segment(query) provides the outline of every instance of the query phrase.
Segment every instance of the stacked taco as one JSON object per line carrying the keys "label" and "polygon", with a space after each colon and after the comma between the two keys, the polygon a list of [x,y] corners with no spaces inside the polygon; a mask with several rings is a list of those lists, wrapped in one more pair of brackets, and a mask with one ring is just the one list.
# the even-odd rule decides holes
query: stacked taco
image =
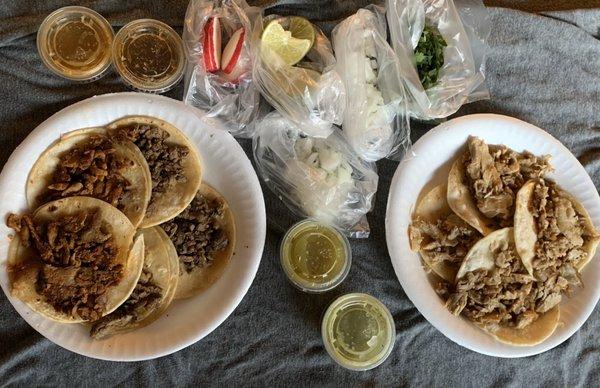
{"label": "stacked taco", "polygon": [[445,301],[451,313],[463,316],[501,342],[523,346],[538,344],[551,336],[559,323],[561,300],[578,286],[582,286],[580,272],[593,257],[600,237],[583,205],[546,176],[551,169],[548,156],[538,157],[526,151],[520,153],[501,145],[487,145],[480,139],[472,137],[467,140],[467,150],[454,161],[446,183],[436,187],[425,194],[417,205],[408,231],[411,249],[420,253],[425,266],[435,274],[436,290]]}
{"label": "stacked taco", "polygon": [[64,323],[84,323],[89,326],[92,338],[100,339],[146,326],[161,316],[174,299],[194,296],[206,289],[222,275],[232,255],[235,244],[235,231],[233,214],[222,195],[202,181],[201,159],[195,147],[180,130],[168,123],[152,117],[126,117],[103,127],[82,129],[65,134],[39,156],[28,176],[26,195],[30,210],[23,214],[10,214],[5,222],[15,231],[9,250],[9,275],[13,295],[25,303],[34,311],[52,320]]}

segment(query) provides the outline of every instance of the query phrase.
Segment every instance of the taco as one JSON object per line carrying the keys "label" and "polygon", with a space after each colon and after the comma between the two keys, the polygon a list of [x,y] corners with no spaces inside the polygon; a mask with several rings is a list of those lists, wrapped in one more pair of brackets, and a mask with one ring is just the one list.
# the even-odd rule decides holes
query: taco
{"label": "taco", "polygon": [[34,209],[45,203],[61,198],[75,196],[88,196],[100,199],[116,207],[124,213],[136,227],[140,224],[145,215],[151,192],[151,178],[147,163],[138,149],[130,142],[116,143],[107,137],[103,128],[87,128],[68,133],[52,144],[38,159],[29,173],[26,189],[27,200],[30,208]]}
{"label": "taco", "polygon": [[136,286],[128,299],[113,312],[94,322],[91,328],[90,335],[95,339],[102,339],[116,334],[120,334],[149,325],[161,316],[171,303],[174,297],[179,277],[179,259],[172,243],[160,227],[142,229],[139,233],[143,238],[145,245],[144,265]]}
{"label": "taco", "polygon": [[194,199],[186,209],[175,218],[161,225],[163,229],[174,245],[179,257],[179,281],[175,297],[177,299],[190,297],[199,294],[215,282],[223,273],[232,256],[235,245],[235,224],[232,212],[222,195],[207,184],[203,184]]}
{"label": "taco", "polygon": [[581,203],[550,180],[538,179],[527,182],[518,193],[515,214],[515,231],[520,237],[516,242],[517,250],[525,266],[536,279],[548,285],[545,291],[559,301],[563,292],[568,292],[573,285],[582,285],[579,273],[594,256],[600,240],[600,233],[594,226],[589,215]]}
{"label": "taco", "polygon": [[144,239],[134,239],[135,228],[124,214],[114,207],[99,199],[78,196],[61,199],[43,205],[30,215],[9,214],[6,224],[16,231],[9,248],[8,269],[12,295],[24,302],[33,310],[55,321],[67,323],[94,321],[113,311],[128,298],[135,286],[140,275],[144,259]]}
{"label": "taco", "polygon": [[152,191],[145,217],[140,226],[144,228],[160,224],[174,217],[186,208],[194,197],[200,186],[202,171],[200,157],[195,147],[182,132],[170,124],[157,118],[138,116],[133,116],[118,120],[108,125],[108,133],[118,141],[127,142],[131,141],[137,146],[145,158],[150,170],[152,185]]}
{"label": "taco", "polygon": [[473,246],[465,258],[458,272],[454,292],[447,298],[446,305],[454,315],[462,314],[478,326],[501,342],[513,345],[528,346],[541,343],[551,335],[558,325],[560,313],[558,305],[548,306],[545,302],[546,296],[541,292],[540,285],[526,270],[516,251],[513,228],[504,228],[491,233]]}
{"label": "taco", "polygon": [[460,217],[485,236],[493,231],[505,227],[512,226],[515,207],[515,196],[519,189],[529,180],[544,176],[551,168],[549,161],[549,156],[538,157],[526,151],[518,153],[502,145],[488,145],[480,139],[472,136],[467,141],[468,150],[454,162],[448,177],[448,188],[447,197],[450,208]]}
{"label": "taco", "polygon": [[480,233],[452,212],[447,202],[446,195],[447,190],[446,183],[432,188],[420,201],[415,210],[411,224],[408,229],[410,246],[413,251],[419,252],[425,264],[436,274],[449,283],[454,283],[457,272],[470,248],[482,237]]}

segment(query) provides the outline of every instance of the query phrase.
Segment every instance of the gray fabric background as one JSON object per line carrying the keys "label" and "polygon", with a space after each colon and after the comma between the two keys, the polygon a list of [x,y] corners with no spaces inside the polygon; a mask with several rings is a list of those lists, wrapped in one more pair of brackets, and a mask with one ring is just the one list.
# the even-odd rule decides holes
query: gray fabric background
{"label": "gray fabric background", "polygon": [[[89,359],[64,350],[45,339],[21,319],[4,296],[0,296],[0,385],[188,385],[194,383],[217,385],[395,385],[497,386],[598,385],[600,378],[600,315],[597,309],[579,332],[560,346],[544,354],[520,360],[496,359],[469,351],[448,340],[425,320],[406,297],[394,274],[386,248],[384,232],[385,206],[390,180],[398,163],[383,161],[379,163],[380,183],[375,208],[369,217],[373,232],[370,240],[352,241],[354,263],[347,280],[335,290],[320,296],[302,294],[289,285],[277,264],[277,247],[282,234],[293,221],[286,210],[267,189],[265,194],[268,216],[268,229],[264,255],[256,278],[246,297],[227,321],[202,341],[175,354],[153,361],[130,363],[113,363]],[[492,29],[487,81],[493,99],[464,107],[459,113],[492,112],[512,115],[544,128],[562,141],[583,162],[598,188],[600,179],[600,9],[565,10],[565,2],[489,1],[496,4],[537,11],[553,11],[539,16],[501,8],[490,8]],[[62,108],[93,95],[127,90],[114,73],[93,84],[77,85],[54,76],[42,66],[35,49],[35,33],[40,22],[50,11],[70,3],[66,1],[5,1],[0,3],[0,161],[2,165],[19,142],[42,121]],[[388,361],[374,370],[360,373],[347,371],[335,365],[323,349],[319,328],[321,314],[331,301],[341,294],[354,291],[367,292],[381,299],[390,309],[396,322],[397,334],[394,350]],[[187,1],[98,0],[79,2],[102,13],[116,27],[136,18],[154,17],[180,29]],[[327,31],[340,19],[369,1],[286,0],[272,10],[311,17]],[[414,124],[415,140],[427,126]],[[183,90],[180,86],[167,95],[179,99]],[[579,2],[580,7],[598,6],[597,2]],[[248,142],[242,142],[248,152]]]}

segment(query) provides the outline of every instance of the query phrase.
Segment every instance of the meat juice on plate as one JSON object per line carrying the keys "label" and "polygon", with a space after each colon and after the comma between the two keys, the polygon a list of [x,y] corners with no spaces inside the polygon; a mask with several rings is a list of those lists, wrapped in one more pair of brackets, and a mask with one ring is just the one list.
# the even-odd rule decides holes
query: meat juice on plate
{"label": "meat juice on plate", "polygon": [[351,259],[351,254],[348,241],[342,234],[332,227],[310,220],[305,220],[293,226],[285,235],[281,247],[281,264],[286,274],[292,283],[304,291],[311,292],[321,292],[331,289],[341,283],[349,271]]}

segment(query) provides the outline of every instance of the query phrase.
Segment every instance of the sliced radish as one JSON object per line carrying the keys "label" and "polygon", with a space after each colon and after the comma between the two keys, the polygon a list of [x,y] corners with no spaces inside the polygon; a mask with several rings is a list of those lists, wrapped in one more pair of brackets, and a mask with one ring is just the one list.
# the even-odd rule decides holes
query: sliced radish
{"label": "sliced radish", "polygon": [[203,58],[204,65],[207,72],[216,72],[220,69],[221,57],[221,27],[219,17],[211,17],[206,23],[204,27],[203,48],[204,53]]}
{"label": "sliced radish", "polygon": [[239,61],[242,52],[244,41],[245,33],[245,29],[242,27],[233,33],[222,54],[221,69],[226,74],[231,74],[234,70]]}

